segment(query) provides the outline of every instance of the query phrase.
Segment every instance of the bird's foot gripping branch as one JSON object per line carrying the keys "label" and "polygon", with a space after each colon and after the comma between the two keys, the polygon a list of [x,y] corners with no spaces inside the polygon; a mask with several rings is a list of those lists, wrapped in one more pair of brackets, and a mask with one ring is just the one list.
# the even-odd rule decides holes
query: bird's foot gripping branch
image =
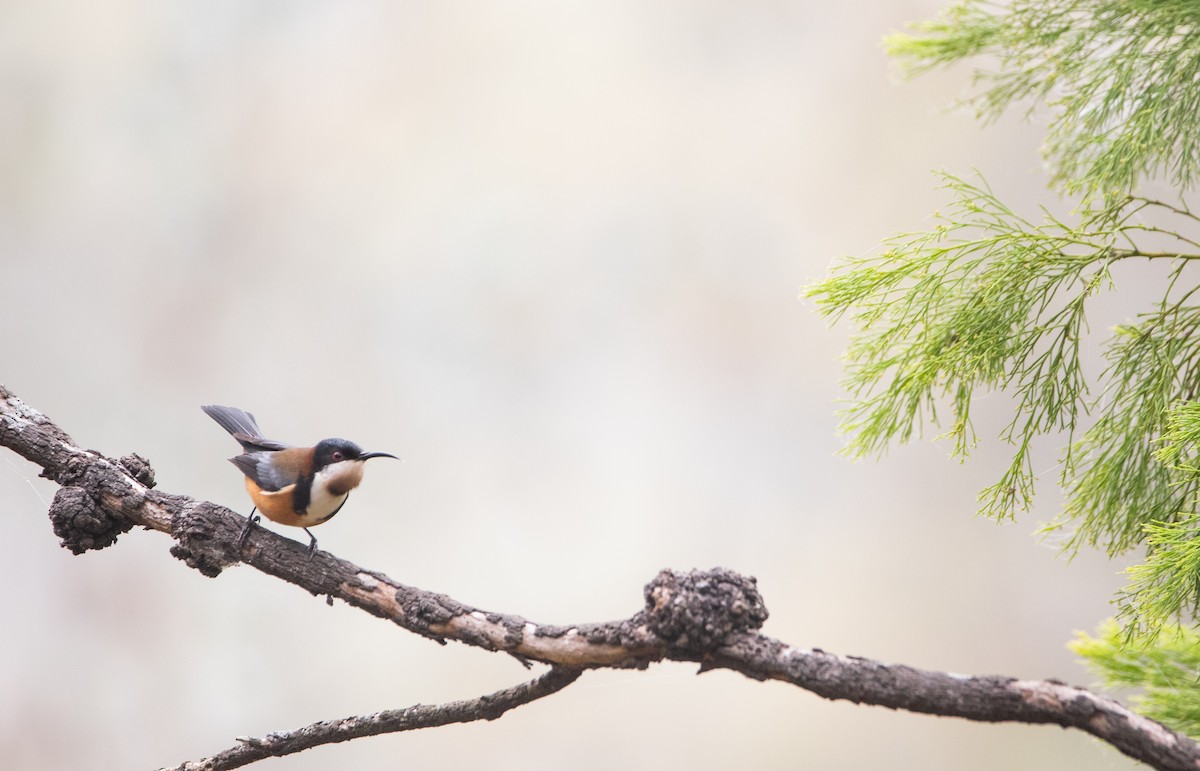
{"label": "bird's foot gripping branch", "polygon": [[661,660],[699,662],[702,670],[724,667],[758,680],[779,679],[827,698],[986,722],[1012,721],[1074,728],[1095,736],[1126,754],[1158,768],[1200,769],[1200,744],[1103,696],[1061,683],[994,676],[966,677],[791,646],[759,632],[768,614],[754,580],[728,570],[677,572],[665,569],[645,587],[643,608],[623,621],[563,626],[539,624],[516,615],[482,611],[446,596],[408,586],[320,551],[310,560],[306,546],[258,528],[239,549],[245,518],[218,505],[156,490],[150,464],[135,454],[113,459],[78,446],[66,432],[0,385],[0,443],[41,468],[41,474],[62,486],[49,511],[53,527],[65,547],[77,554],[111,545],[134,525],[166,533],[175,540],[170,552],[209,577],[240,562],[320,596],[339,599],[412,632],[444,642],[453,641],[552,666],[551,672],[530,682],[473,700],[430,707],[420,706],[317,724],[263,739],[245,740],[225,752],[178,768],[226,769],[328,743],[369,735],[496,717],[507,709],[551,694],[572,683],[583,669],[605,667],[642,668]]}

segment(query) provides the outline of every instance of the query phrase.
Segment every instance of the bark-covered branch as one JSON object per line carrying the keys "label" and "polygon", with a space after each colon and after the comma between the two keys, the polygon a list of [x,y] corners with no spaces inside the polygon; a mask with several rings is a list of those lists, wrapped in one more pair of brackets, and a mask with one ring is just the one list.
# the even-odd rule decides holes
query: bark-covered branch
{"label": "bark-covered branch", "polygon": [[479,698],[436,705],[417,705],[403,709],[389,710],[367,715],[314,723],[299,729],[283,733],[273,733],[263,738],[239,738],[239,744],[215,755],[198,761],[184,763],[166,771],[229,771],[269,757],[280,757],[324,745],[364,737],[481,720],[494,720],[514,708],[557,692],[577,680],[582,671],[556,667],[535,679]]}
{"label": "bark-covered branch", "polygon": [[150,464],[135,454],[115,460],[81,448],[47,417],[23,404],[0,384],[0,443],[43,468],[42,475],[62,485],[49,510],[55,532],[74,553],[106,547],[135,525],[167,533],[175,540],[170,553],[206,575],[214,576],[240,562],[294,584],[317,596],[339,599],[415,633],[443,642],[451,640],[570,670],[600,667],[643,668],[658,660],[699,662],[702,670],[724,667],[758,680],[773,679],[788,682],[827,698],[979,721],[1051,724],[1081,730],[1109,743],[1127,755],[1162,769],[1200,769],[1200,744],[1101,695],[1055,681],[1028,681],[996,676],[975,677],[928,671],[792,646],[758,633],[768,614],[753,579],[722,569],[684,573],[663,571],[644,588],[644,609],[622,621],[561,626],[540,624],[515,615],[482,611],[443,595],[414,588],[319,550],[311,560],[304,545],[263,529],[255,529],[240,552],[237,544],[245,517],[215,504],[154,490]]}

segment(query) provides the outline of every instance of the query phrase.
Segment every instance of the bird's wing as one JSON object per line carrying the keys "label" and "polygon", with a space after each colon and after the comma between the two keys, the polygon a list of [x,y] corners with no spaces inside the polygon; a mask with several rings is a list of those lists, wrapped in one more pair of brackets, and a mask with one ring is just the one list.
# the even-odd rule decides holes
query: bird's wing
{"label": "bird's wing", "polygon": [[280,468],[270,462],[270,452],[248,452],[230,459],[232,463],[263,490],[269,492],[275,492],[298,482],[299,474],[287,469]]}

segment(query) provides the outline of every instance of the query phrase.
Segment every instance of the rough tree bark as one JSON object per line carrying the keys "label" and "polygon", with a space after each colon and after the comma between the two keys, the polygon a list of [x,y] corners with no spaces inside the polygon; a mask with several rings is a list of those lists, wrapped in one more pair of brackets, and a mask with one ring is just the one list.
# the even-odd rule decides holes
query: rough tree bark
{"label": "rough tree bark", "polygon": [[215,504],[157,491],[149,463],[135,454],[115,460],[78,446],[62,429],[0,385],[0,443],[42,468],[42,475],[61,485],[48,514],[63,546],[78,554],[112,545],[122,533],[139,526],[169,534],[175,541],[170,553],[204,574],[213,577],[240,562],[331,600],[339,599],[412,632],[443,642],[455,641],[553,667],[540,678],[479,699],[325,722],[261,740],[246,740],[219,755],[178,768],[222,769],[354,737],[477,719],[494,719],[508,709],[567,687],[583,669],[603,667],[642,668],[661,660],[697,662],[701,671],[725,667],[757,680],[784,680],[825,698],[978,721],[1053,724],[1089,733],[1131,757],[1161,769],[1200,769],[1200,744],[1101,695],[1056,681],[1028,681],[1010,677],[956,675],[795,647],[759,633],[768,613],[753,579],[725,569],[680,573],[664,570],[644,588],[644,609],[622,621],[558,626],[535,623],[520,616],[482,611],[443,595],[413,588],[319,550],[311,560],[303,544],[256,528],[240,552],[237,544],[245,517]]}

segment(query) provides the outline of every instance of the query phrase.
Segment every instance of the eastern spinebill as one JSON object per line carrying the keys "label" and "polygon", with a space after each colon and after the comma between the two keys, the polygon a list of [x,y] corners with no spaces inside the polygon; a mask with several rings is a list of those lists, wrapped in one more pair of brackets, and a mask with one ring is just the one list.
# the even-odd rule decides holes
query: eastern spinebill
{"label": "eastern spinebill", "polygon": [[276,523],[303,528],[310,538],[309,555],[313,554],[318,541],[307,528],[324,523],[338,513],[347,500],[349,493],[362,482],[365,461],[378,457],[397,458],[392,454],[381,452],[364,452],[356,443],[340,438],[327,438],[310,447],[295,447],[263,437],[253,415],[238,408],[216,405],[203,405],[202,409],[237,440],[243,449],[243,454],[229,459],[246,476],[245,485],[254,506],[239,539],[239,549],[258,520],[257,511]]}

